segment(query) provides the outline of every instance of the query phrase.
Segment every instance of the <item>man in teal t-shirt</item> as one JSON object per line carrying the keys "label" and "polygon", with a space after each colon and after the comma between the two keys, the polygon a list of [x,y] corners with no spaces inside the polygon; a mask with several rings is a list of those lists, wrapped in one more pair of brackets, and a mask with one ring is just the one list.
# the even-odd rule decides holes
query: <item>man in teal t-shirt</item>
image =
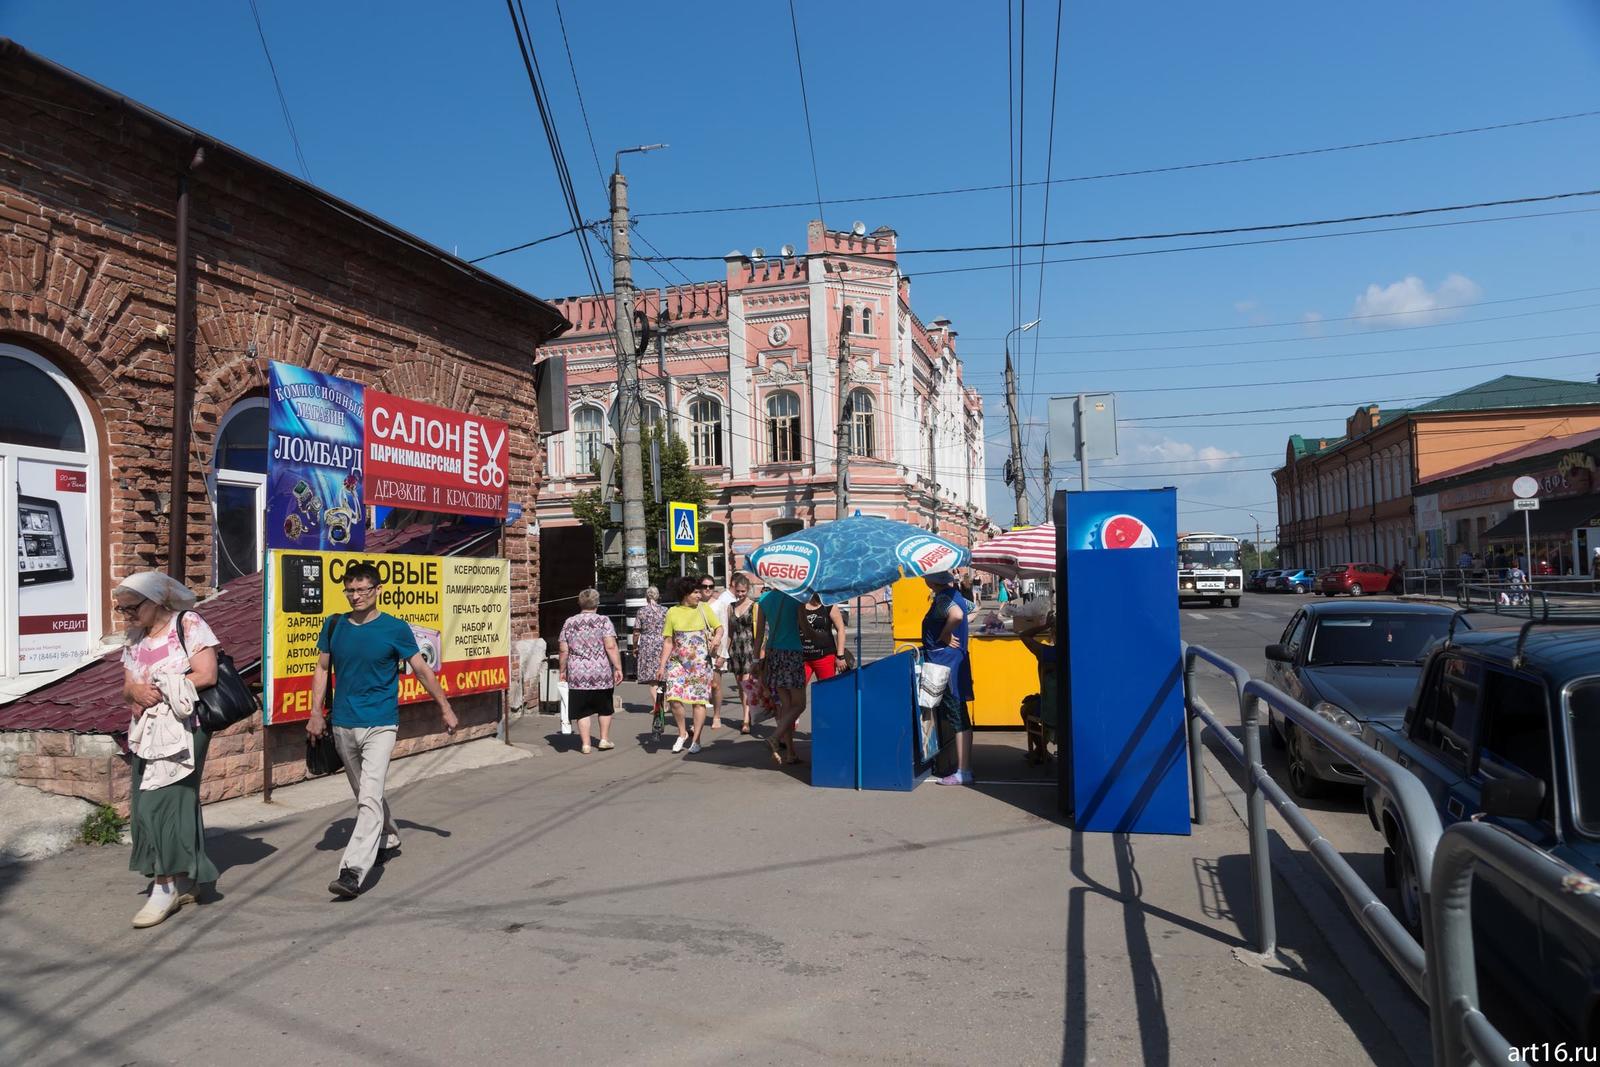
{"label": "man in teal t-shirt", "polygon": [[326,619],[317,645],[319,654],[312,687],[312,710],[306,732],[315,739],[327,729],[323,712],[331,673],[336,681],[333,704],[333,737],[358,805],[356,823],[343,856],[339,876],[329,886],[330,893],[348,899],[360,894],[363,880],[372,867],[399,852],[399,835],[384,795],[387,770],[399,732],[399,677],[402,664],[408,664],[416,678],[439,706],[447,733],[454,733],[458,720],[406,622],[377,610],[382,587],[380,572],[371,563],[357,563],[346,568],[343,587],[352,611]]}

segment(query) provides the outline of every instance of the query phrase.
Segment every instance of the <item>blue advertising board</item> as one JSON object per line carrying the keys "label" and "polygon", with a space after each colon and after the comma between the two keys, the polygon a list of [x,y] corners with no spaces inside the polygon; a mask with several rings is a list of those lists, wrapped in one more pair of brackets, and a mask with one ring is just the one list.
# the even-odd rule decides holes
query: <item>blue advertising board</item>
{"label": "blue advertising board", "polygon": [[1061,653],[1063,711],[1070,726],[1070,793],[1075,827],[1087,831],[1186,834],[1190,833],[1181,641],[1176,594],[1176,492],[1172,489],[1060,493],[1057,498],[1059,604],[1056,641]]}
{"label": "blue advertising board", "polygon": [[363,550],[366,523],[361,490],[363,446],[364,391],[362,384],[283,363],[271,362],[269,390],[266,541],[269,548],[315,550]]}

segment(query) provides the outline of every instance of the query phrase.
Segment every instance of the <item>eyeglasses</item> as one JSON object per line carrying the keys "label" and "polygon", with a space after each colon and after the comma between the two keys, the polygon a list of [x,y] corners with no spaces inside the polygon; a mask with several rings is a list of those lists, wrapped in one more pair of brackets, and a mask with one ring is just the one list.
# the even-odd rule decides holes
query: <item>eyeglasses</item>
{"label": "eyeglasses", "polygon": [[364,598],[375,594],[376,590],[376,586],[368,586],[364,587],[345,587],[343,591],[346,598],[352,600],[360,598]]}
{"label": "eyeglasses", "polygon": [[136,616],[142,606],[143,601],[130,604],[116,604],[114,610],[116,614],[129,617]]}

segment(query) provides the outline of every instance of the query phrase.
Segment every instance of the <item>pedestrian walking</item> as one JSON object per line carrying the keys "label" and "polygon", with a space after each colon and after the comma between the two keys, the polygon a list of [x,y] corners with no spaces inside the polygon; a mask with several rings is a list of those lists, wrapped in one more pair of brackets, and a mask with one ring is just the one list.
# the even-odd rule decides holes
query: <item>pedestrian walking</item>
{"label": "pedestrian walking", "polygon": [[968,622],[971,606],[958,589],[953,575],[945,571],[924,575],[925,582],[934,592],[933,601],[922,623],[923,655],[925,661],[949,668],[949,683],[940,704],[943,732],[953,737],[957,756],[957,771],[936,780],[942,785],[968,785],[974,780],[971,772],[972,726],[966,704],[974,697],[968,650]]}
{"label": "pedestrian walking", "polygon": [[751,731],[753,711],[750,688],[746,683],[753,677],[753,669],[758,659],[754,637],[755,604],[749,597],[749,579],[743,575],[735,575],[729,586],[735,597],[727,611],[727,631],[728,665],[739,689],[742,712],[741,735],[748,735]]}
{"label": "pedestrian walking", "polygon": [[662,669],[663,629],[668,609],[660,604],[660,591],[653,585],[646,589],[646,605],[640,608],[635,617],[636,651],[636,680],[651,687],[654,695],[653,712],[659,713],[662,708],[664,685]]}
{"label": "pedestrian walking", "polygon": [[580,612],[565,621],[559,635],[559,678],[569,689],[569,720],[577,720],[582,754],[590,754],[593,719],[598,718],[599,737],[598,748],[603,751],[615,749],[609,735],[614,706],[615,686],[621,683],[623,675],[614,626],[610,618],[597,614],[601,594],[591,587],[580,592],[577,599]]}
{"label": "pedestrian walking", "polygon": [[707,575],[701,575],[699,581],[702,605],[711,612],[717,621],[718,635],[712,654],[712,681],[710,701],[711,728],[715,731],[721,729],[720,709],[722,705],[722,673],[726,666],[728,653],[727,642],[727,621],[724,607],[726,590],[719,591],[714,579]]}
{"label": "pedestrian walking", "polygon": [[[679,579],[677,605],[668,610],[663,629],[661,672],[665,679],[666,696],[679,732],[672,749],[674,753],[684,752],[686,743],[688,754],[698,754],[707,709],[713,690],[713,658],[719,634],[715,613],[701,601],[702,583],[698,577],[689,576]],[[687,727],[691,708],[693,729]]]}
{"label": "pedestrian walking", "polygon": [[801,609],[799,617],[806,683],[819,679],[833,678],[845,662],[846,646],[845,625],[840,608],[836,605],[824,607],[819,595],[814,594]]}
{"label": "pedestrian walking", "polygon": [[755,643],[762,657],[756,669],[758,673],[763,672],[767,683],[776,694],[778,703],[775,730],[766,740],[775,762],[781,765],[801,762],[794,748],[794,731],[799,718],[804,712],[806,679],[802,641],[799,626],[799,601],[775,589],[768,589],[757,602],[759,611],[755,624]]}
{"label": "pedestrian walking", "polygon": [[148,571],[129,576],[112,592],[117,614],[128,624],[123,652],[124,698],[132,711],[127,741],[131,756],[130,827],[133,845],[128,868],[153,879],[147,900],[133,918],[134,928],[152,927],[197,898],[199,884],[216,882],[219,873],[205,851],[204,829],[198,790],[210,737],[193,719],[196,691],[214,684],[217,676],[216,637],[199,613],[191,610],[196,598],[183,584],[160,572]]}
{"label": "pedestrian walking", "polygon": [[313,677],[311,715],[306,724],[309,737],[318,738],[328,729],[324,709],[331,673],[337,677],[332,710],[332,734],[357,803],[356,820],[336,878],[328,887],[331,894],[348,900],[358,896],[373,867],[399,854],[400,838],[385,796],[386,775],[398,734],[400,667],[407,664],[423,688],[437,703],[446,733],[454,734],[459,721],[427,662],[408,623],[379,610],[383,582],[378,568],[364,561],[346,567],[343,577],[343,592],[352,610],[326,618],[318,640],[318,659]]}

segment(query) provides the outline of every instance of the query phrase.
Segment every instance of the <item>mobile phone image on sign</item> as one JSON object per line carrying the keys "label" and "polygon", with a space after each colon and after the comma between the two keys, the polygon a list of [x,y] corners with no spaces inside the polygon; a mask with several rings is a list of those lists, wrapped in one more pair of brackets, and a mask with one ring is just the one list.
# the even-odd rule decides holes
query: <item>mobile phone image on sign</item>
{"label": "mobile phone image on sign", "polygon": [[1110,549],[1150,548],[1159,546],[1154,533],[1144,521],[1132,515],[1119,514],[1110,517],[1102,523],[1092,547]]}

